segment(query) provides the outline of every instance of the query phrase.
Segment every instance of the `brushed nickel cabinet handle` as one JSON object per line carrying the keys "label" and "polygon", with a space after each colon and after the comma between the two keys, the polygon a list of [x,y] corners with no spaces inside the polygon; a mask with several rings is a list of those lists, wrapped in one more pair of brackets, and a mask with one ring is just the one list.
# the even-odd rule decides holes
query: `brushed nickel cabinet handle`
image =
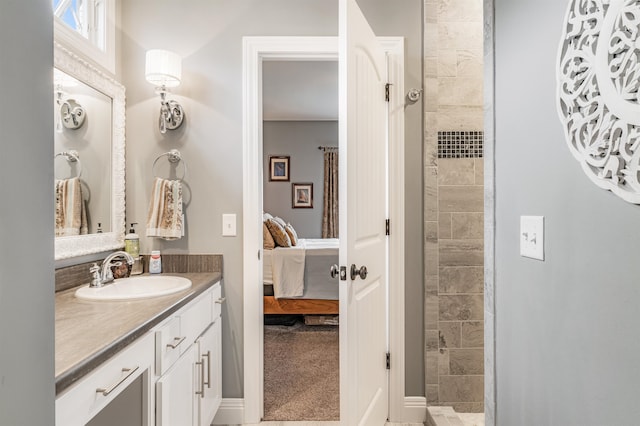
{"label": "brushed nickel cabinet handle", "polygon": [[200,395],[201,398],[204,398],[204,384],[205,386],[204,379],[204,361],[198,361],[194,363],[200,366],[200,374],[201,378],[200,383],[200,391],[196,391],[195,394]]}
{"label": "brushed nickel cabinet handle", "polygon": [[169,343],[166,345],[168,348],[175,349],[186,339],[186,336],[181,338],[179,337],[175,337],[174,339],[174,343]]}
{"label": "brushed nickel cabinet handle", "polygon": [[207,381],[203,384],[206,384],[208,388],[211,388],[211,352],[207,350],[207,353],[202,355],[202,357],[207,357]]}
{"label": "brushed nickel cabinet handle", "polygon": [[122,368],[122,372],[127,374],[120,379],[118,381],[107,388],[100,388],[96,389],[96,393],[101,393],[105,396],[107,396],[117,388],[121,384],[125,381],[137,371],[140,367],[136,367],[132,369],[128,368]]}
{"label": "brushed nickel cabinet handle", "polygon": [[215,301],[216,304],[221,304],[225,302],[226,298],[227,297],[222,297]]}

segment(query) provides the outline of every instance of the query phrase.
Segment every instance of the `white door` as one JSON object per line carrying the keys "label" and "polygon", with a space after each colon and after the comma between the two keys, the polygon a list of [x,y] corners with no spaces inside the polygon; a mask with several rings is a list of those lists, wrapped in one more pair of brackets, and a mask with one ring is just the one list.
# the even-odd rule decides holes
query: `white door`
{"label": "white door", "polygon": [[[386,103],[384,97],[386,78],[386,58],[366,20],[354,0],[339,0],[339,68],[340,102],[339,108],[340,200],[340,260],[341,270],[340,293],[340,384],[341,402],[340,417],[343,425],[384,425],[388,412],[388,385],[386,365],[387,340],[387,270],[385,221],[387,212],[387,164],[386,160],[387,126]],[[364,267],[368,271],[351,278],[351,268],[359,271]]]}

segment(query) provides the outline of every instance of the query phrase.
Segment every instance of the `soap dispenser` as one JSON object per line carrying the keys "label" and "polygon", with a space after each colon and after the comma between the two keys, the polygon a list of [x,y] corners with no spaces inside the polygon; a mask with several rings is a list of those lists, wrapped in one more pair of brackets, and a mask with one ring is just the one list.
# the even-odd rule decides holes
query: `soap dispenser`
{"label": "soap dispenser", "polygon": [[134,226],[138,223],[131,223],[131,227],[125,237],[125,251],[131,255],[134,259],[134,263],[131,269],[131,275],[137,275],[143,272],[142,262],[140,256],[140,248],[139,235],[135,231]]}

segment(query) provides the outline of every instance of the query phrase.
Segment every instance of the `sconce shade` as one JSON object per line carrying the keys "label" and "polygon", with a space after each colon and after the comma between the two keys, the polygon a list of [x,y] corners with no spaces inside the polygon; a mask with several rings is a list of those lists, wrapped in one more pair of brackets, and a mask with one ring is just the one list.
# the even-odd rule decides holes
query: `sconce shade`
{"label": "sconce shade", "polygon": [[166,50],[156,49],[146,51],[146,61],[145,72],[146,80],[157,87],[175,87],[179,85],[181,80],[181,57],[175,53]]}

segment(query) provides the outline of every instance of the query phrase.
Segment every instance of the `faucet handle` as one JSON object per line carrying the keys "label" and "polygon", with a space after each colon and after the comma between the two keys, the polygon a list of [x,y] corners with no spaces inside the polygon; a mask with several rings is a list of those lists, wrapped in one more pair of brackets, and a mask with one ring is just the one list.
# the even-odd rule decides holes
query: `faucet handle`
{"label": "faucet handle", "polygon": [[100,275],[100,266],[99,266],[94,262],[89,271],[92,276],[92,281],[91,279],[90,287],[98,287],[102,286],[102,281]]}

